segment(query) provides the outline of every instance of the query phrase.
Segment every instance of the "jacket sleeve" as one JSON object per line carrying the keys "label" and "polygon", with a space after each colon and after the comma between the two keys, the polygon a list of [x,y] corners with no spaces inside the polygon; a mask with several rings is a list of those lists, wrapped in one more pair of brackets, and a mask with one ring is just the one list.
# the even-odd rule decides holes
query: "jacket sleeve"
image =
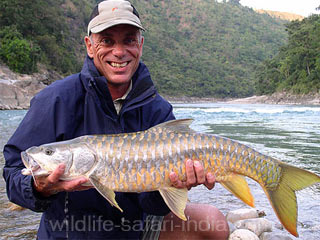
{"label": "jacket sleeve", "polygon": [[62,110],[63,104],[59,104],[59,99],[52,100],[52,98],[47,96],[41,96],[44,94],[39,94],[40,96],[35,97],[31,102],[31,107],[13,135],[5,146],[4,149],[5,165],[3,171],[3,175],[6,182],[7,195],[10,201],[34,211],[45,211],[51,202],[56,197],[42,198],[33,190],[33,180],[31,176],[25,176],[20,173],[24,166],[20,156],[21,152],[32,146],[38,146],[42,144],[57,141],[61,132],[63,132],[63,126],[60,125],[64,120]]}
{"label": "jacket sleeve", "polygon": [[[167,215],[170,211],[159,192],[155,191],[156,192],[144,192],[139,195],[139,202],[141,207],[146,213],[154,215],[163,215],[161,216]],[[160,96],[158,95],[153,103],[153,107],[149,111],[153,114],[149,114],[150,118],[150,128],[156,125],[170,120],[174,120],[175,118],[173,111],[172,105],[170,104]]]}
{"label": "jacket sleeve", "polygon": [[155,215],[163,216],[167,215],[170,211],[170,210],[164,201],[162,197],[159,192],[160,191],[156,191],[152,192],[148,192],[140,193],[139,196],[139,203],[144,212],[148,214]]}

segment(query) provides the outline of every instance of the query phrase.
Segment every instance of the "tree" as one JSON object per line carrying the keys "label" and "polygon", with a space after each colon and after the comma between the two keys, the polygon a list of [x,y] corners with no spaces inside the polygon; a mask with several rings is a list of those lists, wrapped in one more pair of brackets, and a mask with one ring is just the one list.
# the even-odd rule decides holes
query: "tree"
{"label": "tree", "polygon": [[0,58],[14,71],[22,73],[30,73],[36,71],[37,67],[36,63],[37,63],[39,56],[39,52],[40,48],[36,45],[29,41],[23,38],[21,34],[14,25],[9,27],[4,27],[0,32]]}

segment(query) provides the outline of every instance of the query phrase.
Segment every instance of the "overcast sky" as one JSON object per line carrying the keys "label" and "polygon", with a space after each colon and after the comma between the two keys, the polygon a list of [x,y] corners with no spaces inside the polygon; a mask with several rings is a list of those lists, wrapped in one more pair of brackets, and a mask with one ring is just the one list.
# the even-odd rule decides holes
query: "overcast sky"
{"label": "overcast sky", "polygon": [[307,17],[312,13],[315,13],[320,14],[320,11],[316,11],[315,8],[317,8],[320,4],[320,0],[240,0],[241,5],[250,7],[252,8],[269,10],[280,11],[285,12],[294,13]]}

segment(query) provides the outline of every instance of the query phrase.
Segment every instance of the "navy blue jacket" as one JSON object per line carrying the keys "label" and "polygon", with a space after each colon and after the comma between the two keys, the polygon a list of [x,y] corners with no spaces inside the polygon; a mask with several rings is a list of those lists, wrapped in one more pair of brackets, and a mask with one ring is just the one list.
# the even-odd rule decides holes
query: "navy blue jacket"
{"label": "navy blue jacket", "polygon": [[55,82],[40,92],[32,99],[30,108],[23,120],[4,148],[4,154],[6,161],[3,173],[6,183],[9,201],[38,212],[43,212],[38,232],[38,239],[78,239],[139,238],[142,231],[142,220],[146,214],[165,215],[170,212],[158,191],[146,193],[116,193],[116,200],[124,213],[113,207],[94,189],[85,191],[68,193],[62,192],[48,198],[41,197],[32,187],[32,176],[22,176],[21,171],[24,167],[20,155],[22,151],[32,146],[36,146],[46,143],[71,139],[80,136],[89,134],[116,133],[126,133],[147,129],[159,123],[174,119],[171,105],[158,94],[152,81],[147,67],[141,62],[133,78],[133,88],[127,97],[119,114],[116,113],[107,85],[105,77],[101,76],[94,65],[92,59],[87,57],[81,72]]}

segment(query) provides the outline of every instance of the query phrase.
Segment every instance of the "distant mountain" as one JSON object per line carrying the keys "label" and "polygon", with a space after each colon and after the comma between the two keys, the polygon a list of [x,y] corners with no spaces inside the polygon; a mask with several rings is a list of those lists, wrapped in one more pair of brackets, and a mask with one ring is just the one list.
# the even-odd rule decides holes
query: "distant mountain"
{"label": "distant mountain", "polygon": [[257,12],[263,14],[268,14],[273,17],[279,18],[285,20],[292,21],[297,20],[301,20],[305,18],[304,16],[292,13],[276,11],[269,10],[257,9],[253,9]]}
{"label": "distant mountain", "polygon": [[254,73],[257,65],[275,55],[280,47],[286,43],[287,37],[285,30],[285,24],[289,22],[264,14],[259,14],[250,8],[240,5],[239,1],[219,2],[212,0],[186,0],[182,1],[162,0],[141,1],[135,0],[133,2],[137,8],[146,27],[145,38],[146,38],[143,58],[150,70],[160,92],[173,96],[182,95],[200,97],[240,97],[252,95],[255,91],[254,87],[255,77]]}
{"label": "distant mountain", "polygon": [[[259,14],[250,8],[240,5],[239,0],[234,0],[219,2],[215,0],[132,0],[140,14],[143,23],[147,30],[144,34],[145,40],[143,60],[149,68],[156,86],[162,94],[174,96],[215,97],[238,97],[249,96],[255,93],[254,87],[256,66],[277,54],[279,48],[287,42],[287,34],[285,30],[285,24],[289,22],[266,14]],[[91,10],[98,0],[1,0],[0,7],[0,56],[1,60],[17,71],[34,71],[39,61],[46,65],[51,69],[67,74],[80,71],[85,54],[83,39],[86,33],[86,28]],[[34,66],[25,68],[22,64],[28,64]]]}

